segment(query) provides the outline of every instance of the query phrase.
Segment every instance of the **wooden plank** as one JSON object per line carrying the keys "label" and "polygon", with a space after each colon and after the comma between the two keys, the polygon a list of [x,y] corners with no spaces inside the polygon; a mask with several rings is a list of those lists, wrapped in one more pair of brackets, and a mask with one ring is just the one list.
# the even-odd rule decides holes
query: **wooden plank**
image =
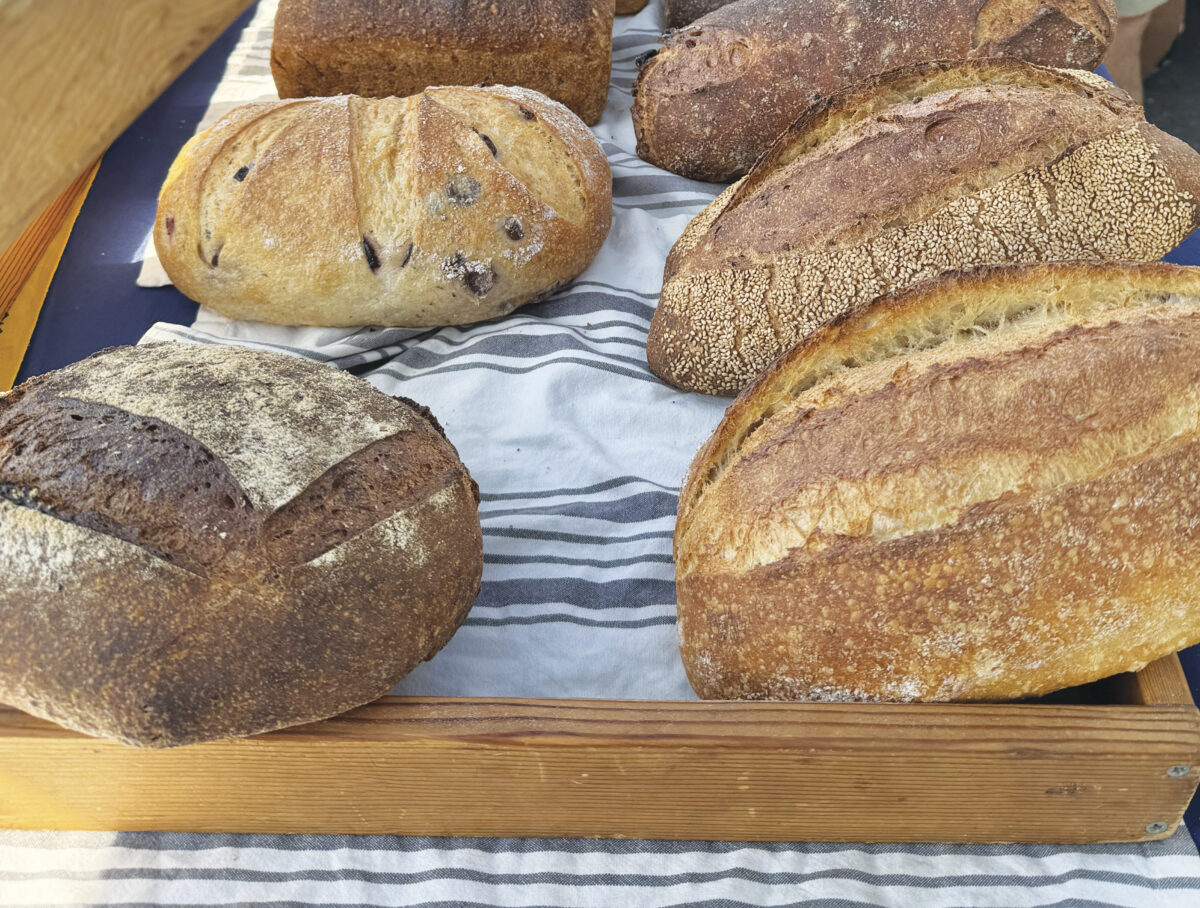
{"label": "wooden plank", "polygon": [[1130,689],[1130,702],[1137,705],[1189,705],[1193,703],[1188,683],[1178,656],[1174,654],[1147,665],[1143,670],[1129,675]]}
{"label": "wooden plank", "polygon": [[11,388],[18,372],[47,292],[76,220],[99,167],[99,160],[85,170],[51,206],[30,224],[13,245],[0,256],[0,392]]}
{"label": "wooden plank", "polygon": [[1200,713],[1188,706],[904,705],[429,699],[387,697],[344,716],[255,738],[153,752],[90,739],[11,710],[0,711],[0,827],[251,832],[312,832],[767,840],[1045,842],[1069,843],[1153,839],[1173,831],[1196,785],[1195,771],[1173,778],[1170,767],[1200,765]]}
{"label": "wooden plank", "polygon": [[85,4],[70,0],[0,0],[0,103],[0,147],[5,151],[0,166],[0,248],[7,248],[34,217],[44,210],[249,4],[249,0],[91,0]]}

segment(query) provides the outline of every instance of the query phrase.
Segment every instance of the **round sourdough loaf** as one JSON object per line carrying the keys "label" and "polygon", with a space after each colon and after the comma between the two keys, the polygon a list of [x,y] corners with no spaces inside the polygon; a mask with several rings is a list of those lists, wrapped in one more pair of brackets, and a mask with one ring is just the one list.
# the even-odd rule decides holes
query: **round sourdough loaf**
{"label": "round sourdough loaf", "polygon": [[657,375],[679,388],[717,394],[736,394],[779,356],[831,319],[889,293],[948,272],[991,264],[1073,260],[1156,261],[1200,225],[1200,153],[1152,126],[1126,94],[1093,74],[1044,69],[1015,60],[925,64],[888,74],[838,94],[799,119],[746,177],[723,193],[690,223],[667,257],[663,287],[647,340],[648,363]]}
{"label": "round sourdough loaf", "polygon": [[611,219],[611,177],[602,148],[582,122],[565,107],[531,90],[497,86],[432,88],[408,98],[363,99],[355,96],[255,103],[238,108],[189,141],[172,166],[160,194],[153,240],[170,280],[186,295],[228,317],[281,324],[339,326],[376,325],[419,327],[473,322],[499,316],[548,294],[589,265],[607,235]]}
{"label": "round sourdough loaf", "polygon": [[358,378],[299,359],[236,348],[160,344],[108,350],[67,368],[29,380],[0,400],[0,701],[80,731],[142,746],[161,747],[246,735],[327,717],[375,699],[444,645],[465,617],[480,587],[482,560],[477,488],[431,414],[414,403],[385,396]]}
{"label": "round sourdough loaf", "polygon": [[1172,265],[1019,265],[940,279],[873,305],[789,353],[737,400],[694,461],[682,490],[675,539],[679,637],[690,682],[701,697],[842,700],[994,700],[1033,696],[1129,670],[1200,640],[1200,285],[1200,271]]}

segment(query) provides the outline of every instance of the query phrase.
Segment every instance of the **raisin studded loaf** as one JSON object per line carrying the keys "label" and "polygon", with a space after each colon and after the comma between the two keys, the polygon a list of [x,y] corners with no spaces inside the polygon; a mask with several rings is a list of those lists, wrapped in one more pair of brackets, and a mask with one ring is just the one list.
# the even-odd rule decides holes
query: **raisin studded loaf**
{"label": "raisin studded loaf", "polygon": [[354,97],[256,103],[236,109],[186,145],[169,172],[160,195],[154,234],[156,249],[169,277],[183,293],[228,317],[281,324],[431,326],[472,322],[499,316],[547,294],[585,269],[603,243],[611,222],[611,177],[601,146],[572,112],[534,92],[516,88],[444,87],[410,97],[373,100]]}
{"label": "raisin studded loaf", "polygon": [[482,550],[476,486],[429,411],[380,393],[358,378],[304,360],[234,348],[160,344],[108,350],[65,369],[29,380],[0,400],[0,701],[78,730],[140,746],[162,747],[244,735],[323,718],[373,700],[444,645],[465,617],[480,587]]}
{"label": "raisin studded loaf", "polygon": [[1200,154],[1145,122],[1141,109],[1117,88],[1092,74],[1044,69],[1011,59],[927,64],[878,77],[835,96],[803,116],[741,182],[728,189],[689,224],[667,258],[662,291],[648,337],[648,357],[653,372],[677,387],[716,394],[736,394],[777,357],[826,322],[877,297],[949,271],[1009,262],[1100,260],[1154,261],[1172,249],[1200,223]]}
{"label": "raisin studded loaf", "polygon": [[644,58],[634,86],[633,119],[640,156],[651,163],[694,179],[724,181],[745,174],[757,159],[810,104],[848,85],[892,69],[920,63],[1008,55],[1046,66],[1092,69],[1099,63],[1111,38],[1116,17],[1111,0],[743,0],[737,0],[664,37],[661,50]]}
{"label": "raisin studded loaf", "polygon": [[1200,640],[1200,341],[1200,270],[1164,265],[1064,264],[1001,267],[941,278],[876,303],[793,350],[738,399],[692,465],[681,495],[675,541],[678,623],[683,658],[692,685],[701,697],[840,700],[997,700],[1033,696],[1129,670]]}
{"label": "raisin studded loaf", "polygon": [[493,83],[526,87],[543,93],[573,109],[588,125],[597,123],[605,109],[610,77],[614,0],[284,0],[280,0],[275,21],[271,54],[271,70],[280,98],[353,94],[377,98],[413,95],[430,86]]}

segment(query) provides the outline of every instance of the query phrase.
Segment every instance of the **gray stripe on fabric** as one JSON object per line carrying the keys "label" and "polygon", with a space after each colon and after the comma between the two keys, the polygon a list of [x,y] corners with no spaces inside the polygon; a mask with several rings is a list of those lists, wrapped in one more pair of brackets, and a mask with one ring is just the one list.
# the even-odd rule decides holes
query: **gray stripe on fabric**
{"label": "gray stripe on fabric", "polygon": [[523,578],[519,580],[489,580],[484,583],[472,610],[524,605],[571,603],[576,608],[599,612],[610,609],[635,607],[640,604],[675,603],[675,589],[673,580],[626,576],[609,580],[587,580],[568,576],[556,575],[548,578]]}
{"label": "gray stripe on fabric", "polygon": [[467,626],[489,627],[534,625],[541,624],[566,624],[605,629],[637,629],[655,626],[675,624],[675,616],[660,616],[642,619],[612,620],[593,619],[562,613],[552,613],[534,616],[516,616],[504,618],[491,618],[477,615],[472,612],[463,624]]}
{"label": "gray stripe on fabric", "polygon": [[623,475],[599,482],[583,486],[500,493],[492,492],[481,492],[482,501],[501,501],[535,499],[553,497],[581,496],[634,484],[650,485],[669,492],[677,496],[680,488],[662,485],[639,476]]}
{"label": "gray stripe on fabric", "polygon": [[627,524],[674,517],[676,513],[678,497],[674,493],[662,491],[636,493],[630,496],[611,499],[606,501],[566,502],[556,505],[532,505],[522,508],[484,509],[480,516],[483,521],[516,516],[557,516],[585,518]]}
{"label": "gray stripe on fabric", "polygon": [[550,367],[567,365],[584,367],[642,381],[659,384],[659,380],[647,371],[643,374],[619,367],[607,362],[582,360],[572,357],[560,357],[521,367],[484,363],[469,363],[449,364],[425,370],[407,370],[402,368],[386,367],[375,371],[372,375],[386,375],[402,381],[417,375],[426,376],[478,370],[489,371],[505,374],[526,374]]}
{"label": "gray stripe on fabric", "polygon": [[771,872],[741,868],[656,875],[596,872],[580,873],[542,870],[529,873],[500,873],[452,866],[415,872],[376,871],[348,868],[334,870],[308,869],[289,871],[265,871],[236,868],[146,868],[115,868],[99,872],[83,871],[36,872],[0,871],[0,881],[21,882],[52,879],[78,881],[141,879],[152,880],[216,880],[271,883],[304,881],[321,882],[350,881],[387,886],[410,886],[441,880],[453,880],[497,886],[553,885],[579,887],[663,888],[681,885],[701,885],[732,879],[768,886],[794,886],[822,880],[852,881],[896,889],[999,888],[1003,887],[1042,888],[1079,880],[1110,883],[1147,890],[1197,889],[1197,880],[1187,877],[1147,878],[1124,872],[1082,869],[1043,875],[985,874],[952,874],[927,876],[890,873],[879,874],[860,869],[840,868],[808,872],[779,871]]}
{"label": "gray stripe on fabric", "polygon": [[[1032,859],[1042,859],[1074,854],[1124,856],[1146,859],[1161,856],[1195,855],[1195,847],[1183,826],[1168,839],[1141,843],[1114,843],[1068,847],[1042,844],[962,845],[936,843],[848,843],[590,839],[554,837],[515,838],[325,834],[256,834],[236,833],[118,832],[112,844],[116,847],[152,850],[164,849],[198,851],[226,848],[258,848],[282,851],[398,851],[402,852],[472,850],[495,854],[533,854],[549,852],[607,855],[721,855],[743,850],[828,855],[860,853],[875,856],[917,855],[923,857],[962,857],[968,850],[970,857]],[[92,839],[97,833],[68,833],[63,847],[81,847],[71,836]],[[5,832],[5,837],[38,835],[34,833]]]}

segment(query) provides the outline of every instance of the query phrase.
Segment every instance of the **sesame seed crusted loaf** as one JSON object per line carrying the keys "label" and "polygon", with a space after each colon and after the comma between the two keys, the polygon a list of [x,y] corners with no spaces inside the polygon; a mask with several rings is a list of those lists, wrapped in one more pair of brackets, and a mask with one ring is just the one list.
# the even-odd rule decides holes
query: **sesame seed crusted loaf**
{"label": "sesame seed crusted loaf", "polygon": [[477,488],[431,414],[411,402],[390,398],[359,379],[304,360],[236,348],[159,344],[107,350],[70,367],[29,380],[0,400],[0,701],[80,731],[142,746],[163,747],[255,733],[332,716],[382,695],[421,661],[435,655],[463,620],[479,589],[483,561]]}
{"label": "sesame seed crusted loaf", "polygon": [[379,325],[415,327],[465,323],[496,317],[546,295],[584,270],[603,243],[611,223],[611,177],[603,151],[588,129],[568,109],[531,90],[497,86],[433,88],[411,97],[373,100],[351,96],[248,104],[235,110],[183,147],[160,192],[154,235],[157,252],[171,280],[188,296],[228,317],[280,324],[344,326]]}
{"label": "sesame seed crusted loaf", "polygon": [[653,164],[694,179],[724,181],[743,175],[789,125],[819,98],[879,73],[932,60],[961,60],[1005,55],[1043,65],[1091,70],[1099,63],[1111,39],[1117,16],[1110,0],[816,0],[739,0],[733,3],[688,0],[684,3],[668,2],[668,24],[681,29],[664,35],[662,49],[643,59],[634,87],[633,118],[640,156]]}
{"label": "sesame seed crusted loaf", "polygon": [[481,82],[523,86],[543,93],[567,106],[589,124],[598,123],[606,104],[610,74],[614,0],[405,0],[280,0],[275,19],[271,53],[271,71],[280,98],[352,94],[377,98],[409,96],[435,85],[473,85]]}
{"label": "sesame seed crusted loaf", "polygon": [[1193,492],[1200,477],[1200,270],[1162,265],[1021,265],[943,277],[880,303],[792,353],[742,394],[693,463],[682,491],[675,540],[679,636],[689,679],[701,697],[866,700],[993,700],[1033,696],[1125,671],[1200,640],[1200,501]]}
{"label": "sesame seed crusted loaf", "polygon": [[1172,249],[1200,223],[1200,154],[1146,123],[1141,111],[1124,93],[1094,75],[1038,68],[1012,59],[929,64],[887,74],[833,97],[799,119],[748,175],[721,195],[688,226],[667,258],[662,292],[648,337],[648,360],[655,374],[677,387],[716,394],[735,394],[779,356],[827,322],[880,296],[950,271],[1009,262],[1092,260],[1153,261]]}

